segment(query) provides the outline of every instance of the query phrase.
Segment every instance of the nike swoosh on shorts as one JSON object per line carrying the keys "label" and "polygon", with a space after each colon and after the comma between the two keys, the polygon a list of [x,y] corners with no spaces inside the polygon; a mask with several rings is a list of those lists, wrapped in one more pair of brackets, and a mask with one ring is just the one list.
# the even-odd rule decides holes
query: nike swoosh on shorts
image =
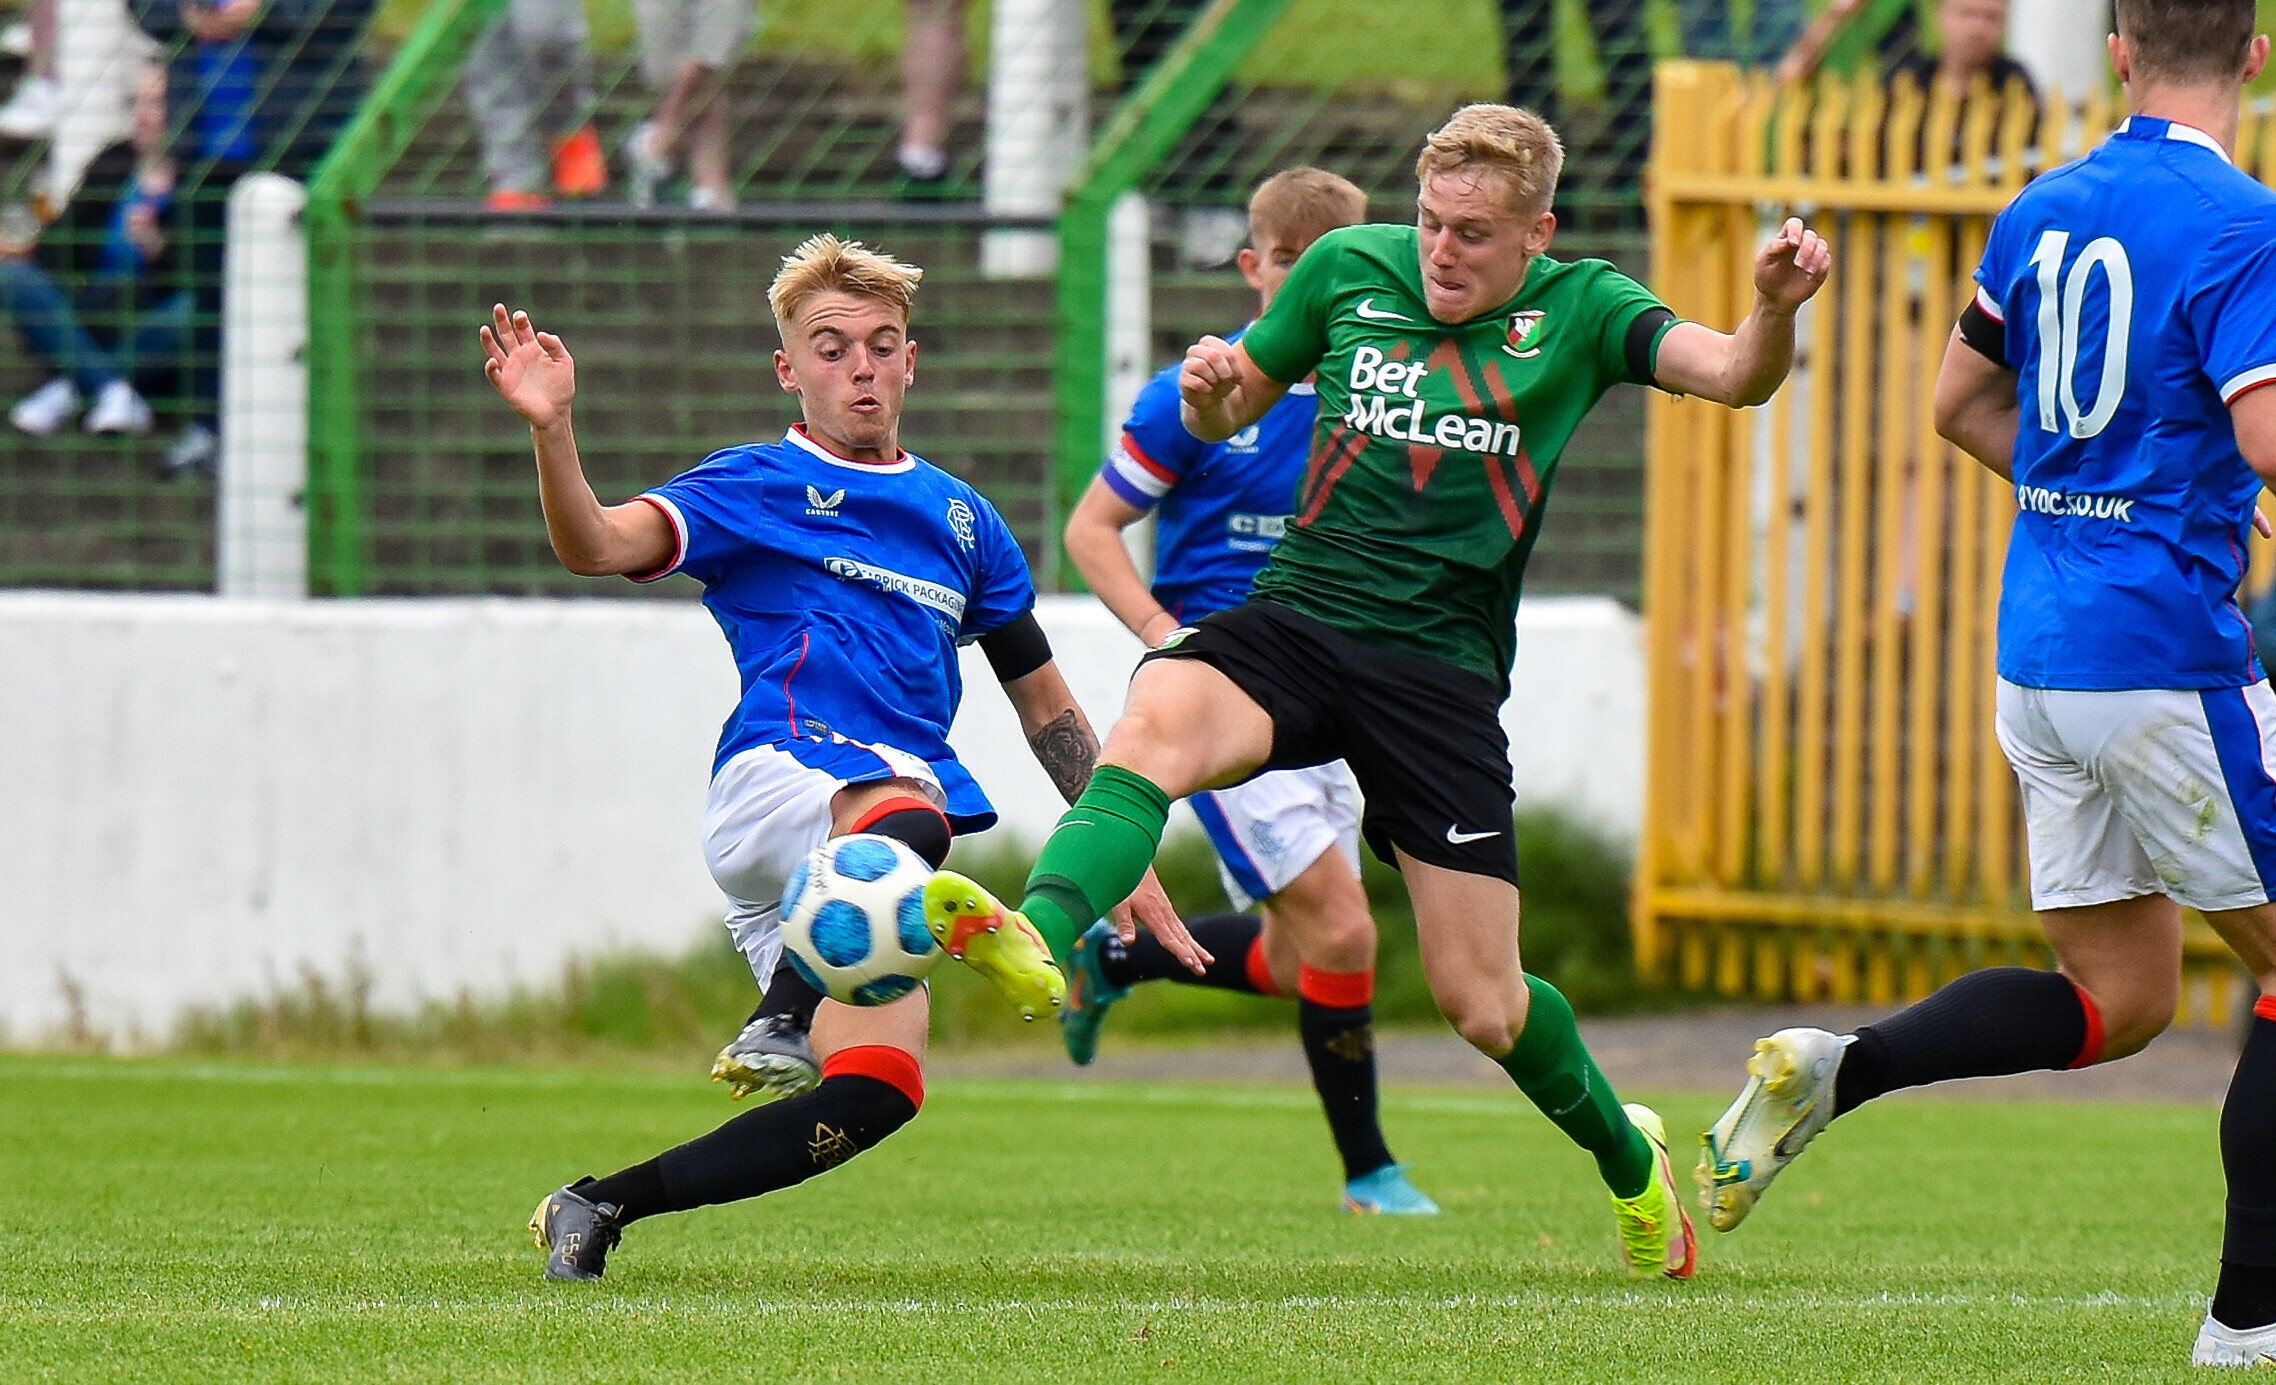
{"label": "nike swoosh on shorts", "polygon": [[1450,844],[1459,845],[1502,835],[1499,831],[1471,832],[1461,832],[1456,825],[1450,825],[1444,837]]}

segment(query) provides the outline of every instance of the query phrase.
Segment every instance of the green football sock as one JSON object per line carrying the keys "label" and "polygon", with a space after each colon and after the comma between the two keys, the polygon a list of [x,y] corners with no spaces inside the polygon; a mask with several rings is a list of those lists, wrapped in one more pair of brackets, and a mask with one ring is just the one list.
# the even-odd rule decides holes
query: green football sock
{"label": "green football sock", "polygon": [[1098,766],[1087,789],[1059,822],[1035,863],[1020,909],[1042,935],[1062,970],[1067,969],[1075,938],[1134,890],[1152,861],[1166,825],[1170,798],[1148,779],[1113,765]]}
{"label": "green football sock", "polygon": [[1604,1182],[1615,1195],[1626,1198],[1642,1194],[1652,1177],[1653,1155],[1650,1145],[1630,1121],[1612,1087],[1588,1053],[1578,1033],[1572,1009],[1563,995],[1547,982],[1529,974],[1524,977],[1532,999],[1525,1025],[1511,1051],[1498,1060],[1522,1092],[1575,1142],[1595,1156]]}

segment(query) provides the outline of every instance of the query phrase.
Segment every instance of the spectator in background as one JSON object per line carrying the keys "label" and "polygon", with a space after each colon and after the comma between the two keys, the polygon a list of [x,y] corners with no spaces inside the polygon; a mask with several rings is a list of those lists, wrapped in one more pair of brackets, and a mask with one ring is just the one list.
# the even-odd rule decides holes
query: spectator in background
{"label": "spectator in background", "polygon": [[1730,0],[1681,0],[1678,7],[1684,55],[1689,58],[1731,61],[1747,67],[1768,66],[1787,53],[1804,27],[1804,7],[1800,0],[1754,0],[1744,33],[1733,27]]}
{"label": "spectator in background", "polygon": [[660,98],[650,117],[633,128],[624,146],[631,173],[631,200],[635,206],[653,206],[657,187],[672,174],[674,157],[685,143],[690,174],[689,209],[703,213],[733,210],[728,147],[730,103],[722,87],[725,72],[738,60],[750,35],[754,12],[753,0],[633,0],[641,47],[640,65],[644,80]]}
{"label": "spectator in background", "polygon": [[368,86],[359,52],[377,0],[132,0],[135,18],[153,39],[176,47],[167,73],[170,129],[181,181],[168,219],[170,236],[181,246],[175,262],[196,303],[185,393],[193,403],[190,425],[166,454],[166,474],[212,471],[218,455],[219,352],[228,192],[245,173],[263,169],[304,181],[354,114]]}
{"label": "spectator in background", "polygon": [[1504,36],[1508,104],[1533,111],[1572,140],[1567,153],[1599,171],[1604,186],[1611,189],[1639,188],[1649,144],[1652,58],[1645,19],[1645,0],[1583,0],[1605,86],[1595,120],[1582,119],[1565,101],[1557,78],[1556,7],[1552,0],[1498,0]]}
{"label": "spectator in background", "polygon": [[0,138],[22,141],[45,139],[53,133],[62,104],[62,92],[56,80],[58,0],[29,0],[24,21],[29,31],[24,70],[7,103],[0,107]]}
{"label": "spectator in background", "polygon": [[964,39],[964,0],[906,0],[907,25],[902,62],[904,123],[895,159],[902,175],[917,187],[940,184],[948,170],[947,140],[951,127],[952,109],[967,63]]}
{"label": "spectator in background", "polygon": [[[173,251],[163,230],[176,172],[164,153],[164,73],[153,69],[137,97],[132,141],[112,146],[91,162],[78,194],[36,249],[25,245],[0,245],[0,314],[16,330],[26,350],[52,372],[52,378],[9,410],[9,422],[20,431],[40,438],[53,434],[87,403],[82,425],[89,434],[147,433],[153,425],[152,410],[136,387],[172,365],[183,347],[194,304],[187,290],[166,288]],[[83,282],[80,292],[69,295],[60,283]]]}
{"label": "spectator in background", "polygon": [[1939,0],[1936,15],[1941,47],[1933,57],[1917,47],[1889,69],[1889,80],[1910,76],[1924,94],[1942,91],[1963,104],[1979,78],[1986,82],[1995,99],[2011,80],[2019,80],[2035,99],[2038,89],[2026,69],[2004,52],[2008,15],[2007,0]]}
{"label": "spectator in background", "polygon": [[525,211],[548,205],[552,195],[584,198],[606,189],[606,162],[595,127],[588,117],[595,104],[586,22],[578,0],[513,0],[468,53],[461,82],[480,134],[491,210]]}

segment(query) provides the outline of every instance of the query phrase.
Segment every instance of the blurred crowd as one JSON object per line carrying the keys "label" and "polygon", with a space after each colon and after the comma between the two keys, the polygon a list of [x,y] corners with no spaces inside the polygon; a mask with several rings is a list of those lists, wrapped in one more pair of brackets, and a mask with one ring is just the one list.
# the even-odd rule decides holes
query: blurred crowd
{"label": "blurred crowd", "polygon": [[[164,475],[210,474],[217,462],[222,267],[228,190],[250,171],[306,179],[370,88],[365,40],[378,0],[30,0],[0,32],[0,58],[21,68],[0,113],[0,150],[54,139],[76,111],[101,131],[84,163],[54,179],[64,193],[0,206],[0,313],[45,379],[7,411],[17,432],[47,438],[74,424],[88,434],[148,434],[170,419]],[[618,196],[632,206],[682,205],[694,215],[734,209],[729,77],[751,43],[756,9],[750,0],[632,0],[647,111],[604,144],[582,0],[510,0],[469,51],[459,88],[478,134],[487,208],[503,216],[540,210],[560,200]],[[1644,0],[1583,0],[1604,87],[1580,102],[1561,89],[1551,0],[1499,0],[1509,101],[1542,111],[1620,183],[1638,182],[1648,143],[1650,64]],[[953,115],[966,75],[967,0],[906,0],[896,190],[911,197],[940,192],[959,156]],[[1838,0],[1806,26],[1803,0],[1754,0],[1746,25],[1734,30],[1729,0],[1678,0],[1685,53],[1777,68],[1790,81],[1812,74],[1831,34],[1864,0]],[[1903,22],[1883,42],[1883,70],[1963,96],[1979,82],[2031,81],[2003,51],[2007,0],[1940,0],[1932,44]],[[1233,98],[1221,95],[1197,122],[1161,196],[1181,210],[1185,258],[1202,267],[1230,261],[1246,229],[1237,197]],[[1203,0],[1108,0],[1125,89],[1144,79],[1201,10]],[[73,89],[58,64],[60,30],[116,35]]]}

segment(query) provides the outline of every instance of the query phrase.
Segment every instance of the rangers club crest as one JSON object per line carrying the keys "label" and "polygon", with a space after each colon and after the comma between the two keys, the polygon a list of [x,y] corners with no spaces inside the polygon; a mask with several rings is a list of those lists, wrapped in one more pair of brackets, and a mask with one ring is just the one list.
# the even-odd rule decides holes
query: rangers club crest
{"label": "rangers club crest", "polygon": [[1508,322],[1503,350],[1514,358],[1528,359],[1539,355],[1541,348],[1536,344],[1529,348],[1525,345],[1535,333],[1545,315],[1544,310],[1526,310],[1512,314]]}
{"label": "rangers club crest", "polygon": [[965,550],[969,551],[975,547],[975,513],[961,498],[951,498],[946,511],[946,519],[957,540]]}

